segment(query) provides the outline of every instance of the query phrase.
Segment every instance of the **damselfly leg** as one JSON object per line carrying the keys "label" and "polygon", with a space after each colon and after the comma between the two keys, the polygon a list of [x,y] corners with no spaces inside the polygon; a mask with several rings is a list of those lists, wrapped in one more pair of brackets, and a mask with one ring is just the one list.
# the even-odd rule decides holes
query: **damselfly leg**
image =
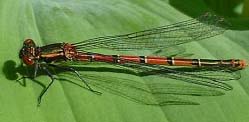
{"label": "damselfly leg", "polygon": [[53,75],[51,73],[47,68],[46,66],[39,66],[39,68],[41,68],[44,72],[45,70],[45,73],[49,76],[51,80],[48,86],[45,87],[40,94],[38,98],[38,106],[40,106],[42,99],[43,96],[50,87],[54,82],[54,78],[55,79]]}
{"label": "damselfly leg", "polygon": [[87,82],[86,80],[82,78],[82,77],[78,71],[71,67],[65,67],[52,64],[48,64],[49,66],[60,69],[64,69],[63,70],[72,72],[76,74],[79,79],[80,77],[80,80],[84,83],[88,90],[99,95],[103,94],[102,93],[91,88],[91,87]]}

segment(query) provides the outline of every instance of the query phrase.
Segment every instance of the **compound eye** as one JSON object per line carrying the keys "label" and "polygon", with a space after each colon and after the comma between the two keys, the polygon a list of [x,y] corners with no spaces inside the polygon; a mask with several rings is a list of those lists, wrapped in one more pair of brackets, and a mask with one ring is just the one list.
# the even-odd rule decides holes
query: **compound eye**
{"label": "compound eye", "polygon": [[36,46],[33,40],[31,39],[26,39],[23,44],[24,45],[28,47],[35,47]]}
{"label": "compound eye", "polygon": [[29,58],[30,57],[24,56],[22,58],[23,62],[27,65],[33,65],[35,63],[34,60]]}

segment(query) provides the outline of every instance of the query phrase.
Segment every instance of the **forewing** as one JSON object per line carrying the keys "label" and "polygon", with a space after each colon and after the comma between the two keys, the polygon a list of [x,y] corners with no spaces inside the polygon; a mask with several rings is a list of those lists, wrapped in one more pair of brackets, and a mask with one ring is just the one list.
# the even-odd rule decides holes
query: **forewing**
{"label": "forewing", "polygon": [[[199,104],[195,102],[187,99],[182,98],[182,95],[187,96],[185,95],[192,96],[216,96],[223,95],[223,93],[222,92],[211,88],[207,88],[199,86],[187,85],[181,84],[177,84],[166,82],[155,83],[155,82],[138,81],[133,79],[135,76],[131,76],[131,78],[117,77],[114,76],[116,75],[108,75],[108,72],[102,72],[101,74],[96,72],[83,72],[85,73],[81,73],[90,85],[97,87],[101,90],[107,91],[108,92],[122,97],[135,102],[144,104],[149,105],[157,105],[161,106],[168,105],[194,105]],[[71,75],[70,73],[68,76],[65,76],[71,80],[76,78]]]}
{"label": "forewing", "polygon": [[173,24],[159,27],[147,30],[137,32],[128,34],[113,36],[100,37],[87,40],[74,44],[79,51],[83,51],[101,48],[104,49],[108,49],[121,51],[138,50],[156,50],[163,49],[181,44],[189,42],[194,41],[200,40],[218,35],[223,33],[229,25],[224,19],[215,15],[209,14],[211,13],[207,13],[197,18]]}
{"label": "forewing", "polygon": [[119,64],[119,65],[137,70],[140,74],[140,75],[145,77],[146,76],[156,75],[160,76],[179,80],[191,83],[210,87],[214,88],[218,88],[226,90],[231,90],[232,88],[231,86],[224,82],[224,81],[235,80],[239,79],[240,75],[239,71],[223,68],[186,68],[184,67],[180,68],[174,67],[170,67],[159,65],[154,65],[138,64],[130,62],[123,64]]}

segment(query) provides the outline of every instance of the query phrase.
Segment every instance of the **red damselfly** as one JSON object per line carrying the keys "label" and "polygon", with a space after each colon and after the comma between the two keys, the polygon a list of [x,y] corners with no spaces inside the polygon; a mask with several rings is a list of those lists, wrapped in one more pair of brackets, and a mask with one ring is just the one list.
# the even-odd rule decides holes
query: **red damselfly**
{"label": "red damselfly", "polygon": [[[175,48],[177,50],[178,45],[211,37],[222,34],[230,25],[222,18],[208,13],[197,18],[151,29],[123,35],[100,37],[86,40],[76,43],[56,43],[43,46],[36,46],[35,42],[31,39],[27,39],[24,41],[22,49],[20,51],[19,56],[23,63],[34,68],[34,73],[32,77],[35,78],[39,69],[44,70],[51,79],[50,84],[43,90],[38,98],[39,105],[44,94],[54,82],[54,77],[47,67],[52,67],[74,72],[85,84],[88,89],[96,93],[100,93],[100,92],[93,90],[86,80],[81,77],[79,72],[73,68],[55,64],[58,63],[62,63],[66,61],[89,62],[102,62],[118,66],[131,68],[151,75],[157,75],[169,78],[178,79],[196,84],[214,88],[220,88],[226,90],[232,89],[232,87],[222,82],[224,81],[238,79],[241,77],[235,72],[246,67],[246,64],[244,60],[235,59],[223,60],[201,59],[195,59],[171,57],[171,54],[169,57],[159,56],[147,56],[125,55],[107,55],[89,51],[95,49],[105,49],[131,52],[131,50],[150,50],[154,51],[161,50],[171,51],[168,50]],[[149,102],[146,104],[156,104],[161,105],[165,101]],[[151,88],[155,90],[151,93],[157,93],[156,87],[152,85]],[[184,71],[180,69],[185,68]]]}

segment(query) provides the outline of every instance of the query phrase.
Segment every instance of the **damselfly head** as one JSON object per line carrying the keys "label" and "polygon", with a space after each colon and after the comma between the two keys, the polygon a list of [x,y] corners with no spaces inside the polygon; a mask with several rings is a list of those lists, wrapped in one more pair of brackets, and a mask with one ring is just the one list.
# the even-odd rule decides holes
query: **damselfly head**
{"label": "damselfly head", "polygon": [[36,56],[36,46],[33,40],[31,39],[26,39],[23,44],[23,46],[20,51],[19,54],[19,58],[22,59],[23,62],[27,65],[32,65],[36,62],[34,60]]}
{"label": "damselfly head", "polygon": [[28,47],[36,47],[36,46],[33,40],[31,39],[26,39],[23,44],[23,46]]}

